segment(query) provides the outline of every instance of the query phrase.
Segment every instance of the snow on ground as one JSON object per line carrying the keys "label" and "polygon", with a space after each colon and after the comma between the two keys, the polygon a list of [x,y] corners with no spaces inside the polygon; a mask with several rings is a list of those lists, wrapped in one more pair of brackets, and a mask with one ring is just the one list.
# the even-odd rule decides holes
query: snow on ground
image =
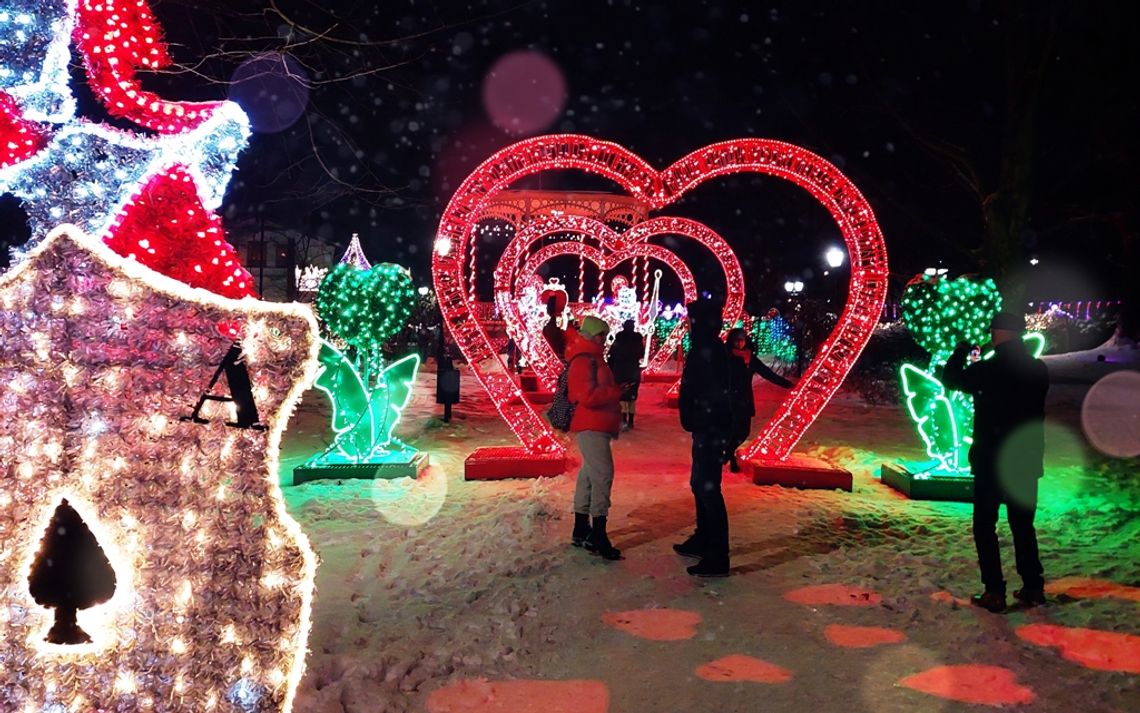
{"label": "snow on ground", "polygon": [[[1049,607],[997,616],[955,603],[979,588],[966,504],[911,502],[877,482],[879,463],[923,457],[901,408],[869,407],[852,395],[839,393],[807,435],[800,449],[830,458],[855,472],[854,493],[761,488],[726,472],[725,491],[730,515],[734,576],[724,580],[692,580],[669,546],[691,531],[694,511],[688,488],[688,439],[678,426],[676,412],[661,405],[666,384],[644,384],[636,428],[614,444],[617,467],[610,535],[627,559],[611,564],[568,546],[573,475],[541,480],[464,482],[462,460],[474,446],[514,443],[470,373],[463,372],[463,398],[450,425],[435,419],[434,374],[426,372],[400,431],[404,438],[431,454],[433,468],[417,482],[324,481],[285,487],[285,499],[321,558],[308,663],[295,710],[305,713],[604,711],[629,712],[804,710],[848,713],[975,710],[1004,702],[1026,711],[1140,711],[1140,579],[1140,481],[1136,460],[1111,460],[1092,452],[1080,430],[1079,402],[1101,369],[1136,368],[1140,350],[1114,349],[1104,364],[1093,353],[1051,358],[1050,423],[1038,529],[1047,577],[1054,583]],[[310,391],[284,439],[283,476],[325,442],[326,406]],[[784,392],[756,381],[762,416],[771,412]],[[1005,564],[1011,590],[1019,586],[1006,533]]]}

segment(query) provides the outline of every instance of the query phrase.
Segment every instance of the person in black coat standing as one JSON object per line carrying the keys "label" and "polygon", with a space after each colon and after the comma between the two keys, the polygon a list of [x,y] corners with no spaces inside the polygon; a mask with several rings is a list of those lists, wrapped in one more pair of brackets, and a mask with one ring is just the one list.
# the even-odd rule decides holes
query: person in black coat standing
{"label": "person in black coat standing", "polygon": [[761,361],[754,352],[746,331],[738,327],[730,332],[726,341],[730,356],[730,393],[734,406],[733,414],[734,418],[730,446],[730,471],[739,472],[740,468],[736,458],[736,451],[748,438],[751,432],[752,419],[755,415],[755,405],[752,383],[753,375],[757,375],[785,389],[791,388],[792,382],[776,373]]}
{"label": "person in black coat standing", "polygon": [[974,478],[973,533],[985,592],[973,597],[973,603],[995,613],[1006,608],[1006,592],[996,531],[1000,504],[1005,503],[1014,543],[1017,570],[1024,584],[1013,596],[1024,604],[1033,606],[1045,603],[1043,574],[1034,525],[1039,479],[1043,475],[1044,433],[1044,403],[1049,384],[1047,366],[1029,353],[1021,337],[1026,325],[1023,316],[1001,311],[992,319],[991,330],[994,357],[967,365],[967,357],[975,346],[961,343],[946,362],[942,379],[946,387],[972,394],[974,401],[973,441],[968,456]]}
{"label": "person in black coat standing", "polygon": [[729,574],[729,546],[727,513],[721,487],[722,471],[734,421],[729,376],[730,370],[728,351],[719,336],[722,324],[721,305],[709,300],[699,300],[688,304],[690,349],[683,368],[679,397],[681,427],[692,434],[692,460],[690,486],[694,496],[696,511],[696,531],[684,542],[673,546],[680,555],[700,558],[701,562],[688,568],[688,573],[695,576],[722,577]]}
{"label": "person in black coat standing", "polygon": [[638,394],[642,371],[641,362],[644,355],[645,344],[644,339],[635,329],[634,320],[626,320],[621,331],[616,335],[610,347],[607,362],[617,383],[626,384],[620,403],[624,427],[632,429],[634,424],[635,404]]}

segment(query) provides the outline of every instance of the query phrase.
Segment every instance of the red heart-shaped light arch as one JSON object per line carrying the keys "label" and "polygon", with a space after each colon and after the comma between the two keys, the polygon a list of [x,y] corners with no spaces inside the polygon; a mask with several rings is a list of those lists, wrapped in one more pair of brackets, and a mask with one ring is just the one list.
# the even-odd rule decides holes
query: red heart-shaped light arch
{"label": "red heart-shaped light arch", "polygon": [[[807,190],[832,214],[844,239],[850,262],[849,296],[839,322],[801,378],[756,439],[743,448],[743,457],[785,459],[832,396],[870,337],[886,297],[888,268],[885,244],[872,209],[853,183],[828,161],[798,146],[768,139],[740,139],[713,144],[689,154],[661,172],[622,146],[582,135],[562,134],[526,139],[498,151],[466,178],[450,201],[442,217],[433,250],[433,276],[441,309],[452,335],[497,408],[522,443],[517,455],[560,457],[566,452],[547,424],[527,402],[475,316],[467,291],[465,256],[475,223],[490,199],[517,179],[546,170],[578,169],[613,180],[654,209],[661,209],[701,183],[719,176],[744,172],[761,173],[786,179]],[[497,448],[496,457],[511,453]]]}
{"label": "red heart-shaped light arch", "polygon": [[[521,318],[517,310],[517,300],[524,282],[546,261],[562,255],[579,255],[599,266],[603,273],[634,257],[652,258],[667,265],[680,280],[686,304],[698,296],[696,282],[686,264],[668,248],[647,242],[653,237],[671,235],[689,238],[711,251],[724,273],[727,297],[723,309],[724,322],[731,324],[739,318],[743,310],[745,286],[740,264],[728,243],[717,233],[703,224],[686,218],[658,217],[644,221],[620,233],[600,221],[589,217],[563,214],[539,219],[525,225],[508,244],[495,271],[494,292],[497,305],[516,344],[530,344],[528,358],[540,382],[548,389],[554,388],[561,370],[561,363],[544,340],[523,339]],[[654,373],[660,369],[679,345],[686,327],[680,322],[671,332],[664,346],[657,350],[646,369],[646,373]],[[531,249],[551,236],[566,233],[577,233],[581,239],[548,244],[531,253]],[[597,246],[585,243],[586,238],[596,241]]]}

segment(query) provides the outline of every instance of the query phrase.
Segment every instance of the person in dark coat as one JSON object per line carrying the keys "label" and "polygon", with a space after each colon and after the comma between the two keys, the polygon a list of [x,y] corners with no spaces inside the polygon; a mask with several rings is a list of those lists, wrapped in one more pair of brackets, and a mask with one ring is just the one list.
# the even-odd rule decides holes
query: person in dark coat
{"label": "person in dark coat", "polygon": [[555,298],[550,298],[547,303],[548,320],[542,331],[542,335],[558,358],[563,360],[565,359],[566,337],[562,329],[558,326],[555,314],[556,308],[556,303]]}
{"label": "person in dark coat", "polygon": [[755,374],[785,389],[792,387],[793,383],[776,373],[761,361],[754,352],[746,331],[738,327],[730,332],[726,341],[730,356],[730,392],[734,407],[734,422],[731,435],[730,450],[730,471],[735,472],[741,471],[736,456],[736,451],[748,438],[751,432],[752,419],[755,415],[755,404],[751,378]]}
{"label": "person in dark coat", "polygon": [[621,410],[624,426],[632,430],[634,423],[635,404],[638,394],[642,370],[641,361],[644,355],[645,344],[644,339],[635,329],[634,320],[626,320],[621,331],[615,337],[609,349],[608,363],[616,381],[628,385],[621,398]]}
{"label": "person in dark coat", "polygon": [[985,592],[973,597],[973,604],[998,613],[1006,607],[1006,592],[996,531],[1000,504],[1005,503],[1014,543],[1017,570],[1024,584],[1013,596],[1024,604],[1033,606],[1045,603],[1043,574],[1034,525],[1039,479],[1043,476],[1044,432],[1044,403],[1049,384],[1047,366],[1029,353],[1022,338],[1025,327],[1024,316],[1001,311],[990,324],[994,357],[967,365],[967,357],[975,346],[961,343],[946,362],[942,380],[947,388],[971,394],[974,400],[974,438],[968,456],[974,478],[973,533]]}
{"label": "person in dark coat", "polygon": [[680,418],[682,427],[692,434],[692,460],[690,486],[694,496],[696,511],[696,531],[685,542],[674,545],[674,550],[681,555],[700,558],[700,562],[688,568],[688,573],[695,576],[716,577],[727,576],[729,571],[728,517],[721,489],[722,469],[730,440],[734,421],[729,375],[730,371],[729,354],[719,335],[722,323],[720,304],[703,298],[688,305],[690,348],[683,370],[679,395]]}

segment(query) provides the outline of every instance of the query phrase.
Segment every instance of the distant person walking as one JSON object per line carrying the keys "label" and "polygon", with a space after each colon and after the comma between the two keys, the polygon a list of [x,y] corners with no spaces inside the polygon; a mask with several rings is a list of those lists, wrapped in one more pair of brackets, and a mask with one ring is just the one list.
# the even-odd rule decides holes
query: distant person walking
{"label": "distant person walking", "polygon": [[761,361],[754,352],[747,333],[744,329],[736,328],[730,332],[726,341],[730,356],[730,393],[733,405],[733,422],[730,445],[730,471],[735,472],[741,471],[736,456],[736,451],[748,438],[751,432],[752,419],[755,415],[755,403],[752,385],[753,375],[757,375],[785,389],[791,388],[792,382],[776,373]]}
{"label": "distant person walking", "polygon": [[631,430],[634,425],[635,405],[638,395],[642,372],[641,361],[644,355],[645,344],[644,339],[635,329],[634,320],[626,320],[621,331],[615,337],[609,351],[608,362],[616,382],[628,385],[622,395],[620,403],[623,425]]}
{"label": "distant person walking", "polygon": [[733,405],[730,393],[730,358],[726,347],[719,337],[722,321],[720,304],[703,299],[688,304],[690,349],[683,368],[679,397],[681,427],[692,434],[692,460],[690,485],[695,500],[696,530],[685,542],[674,545],[674,550],[681,555],[700,558],[700,562],[686,569],[690,575],[708,577],[723,577],[729,574],[729,545],[727,512],[721,488],[722,470],[734,423]]}
{"label": "distant person walking", "polygon": [[1034,522],[1038,496],[1038,481],[1043,476],[1044,432],[1044,403],[1049,384],[1047,366],[1029,353],[1022,338],[1025,327],[1024,316],[1001,311],[990,324],[994,357],[967,365],[967,356],[977,347],[961,343],[945,364],[943,379],[945,386],[974,396],[974,428],[969,460],[974,478],[973,532],[984,591],[972,598],[974,604],[996,613],[1006,608],[1006,590],[996,529],[1000,505],[1005,502],[1015,550],[1016,568],[1024,586],[1013,595],[1024,604],[1034,606],[1045,603],[1043,569],[1040,562]]}
{"label": "distant person walking", "polygon": [[610,560],[621,559],[621,552],[611,544],[607,534],[607,522],[614,476],[614,467],[611,444],[620,432],[621,413],[619,403],[625,387],[616,382],[604,359],[604,347],[609,330],[608,324],[597,317],[586,316],[577,332],[567,331],[568,378],[567,383],[568,399],[575,407],[569,430],[574,434],[582,457],[582,466],[578,474],[574,499],[575,522],[571,543]]}
{"label": "distant person walking", "polygon": [[565,359],[566,339],[566,333],[558,326],[555,314],[556,308],[555,298],[550,298],[547,303],[548,320],[542,330],[542,335],[558,358]]}

